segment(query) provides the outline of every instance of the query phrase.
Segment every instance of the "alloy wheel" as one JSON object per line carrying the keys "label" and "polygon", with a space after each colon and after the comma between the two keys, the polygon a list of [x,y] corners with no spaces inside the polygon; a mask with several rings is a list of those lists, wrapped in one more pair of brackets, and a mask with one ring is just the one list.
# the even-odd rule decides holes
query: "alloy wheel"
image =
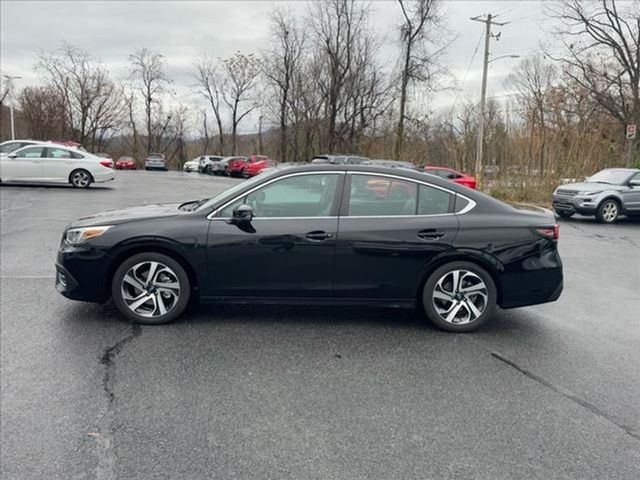
{"label": "alloy wheel", "polygon": [[88,187],[91,181],[91,177],[88,172],[83,170],[79,170],[74,172],[71,179],[73,185],[80,188]]}
{"label": "alloy wheel", "polygon": [[129,309],[135,314],[152,318],[164,315],[170,311],[177,303],[180,297],[180,282],[175,272],[168,266],[156,261],[143,261],[130,268],[124,276],[121,283],[122,298]]}
{"label": "alloy wheel", "polygon": [[475,273],[467,270],[453,270],[444,274],[437,282],[432,294],[432,301],[436,312],[444,322],[454,325],[463,325],[471,323],[478,319],[487,308],[489,295],[488,288],[482,278]]}
{"label": "alloy wheel", "polygon": [[608,223],[615,221],[618,215],[618,208],[617,204],[613,201],[607,201],[602,207],[602,216],[604,220]]}

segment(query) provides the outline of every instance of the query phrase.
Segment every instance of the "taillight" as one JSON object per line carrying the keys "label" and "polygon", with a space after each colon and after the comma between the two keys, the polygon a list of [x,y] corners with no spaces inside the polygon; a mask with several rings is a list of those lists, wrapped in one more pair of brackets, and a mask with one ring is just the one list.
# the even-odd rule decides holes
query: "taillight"
{"label": "taillight", "polygon": [[107,160],[101,160],[100,163],[104,167],[113,169],[113,161]]}
{"label": "taillight", "polygon": [[540,235],[546,238],[552,239],[556,241],[559,239],[559,226],[560,225],[556,224],[552,227],[548,227],[536,228],[536,232]]}

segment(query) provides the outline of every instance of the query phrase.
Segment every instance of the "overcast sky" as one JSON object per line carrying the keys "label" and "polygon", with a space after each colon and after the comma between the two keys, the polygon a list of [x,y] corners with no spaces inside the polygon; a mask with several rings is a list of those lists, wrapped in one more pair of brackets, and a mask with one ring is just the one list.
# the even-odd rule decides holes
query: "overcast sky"
{"label": "overcast sky", "polygon": [[[198,2],[122,1],[50,1],[34,2],[0,0],[0,39],[1,69],[4,74],[20,75],[24,78],[17,81],[17,87],[38,82],[33,69],[37,51],[53,49],[65,40],[88,51],[107,65],[115,79],[125,79],[128,74],[128,54],[141,47],[157,50],[166,55],[168,75],[175,81],[175,88],[182,101],[193,102],[190,70],[194,55],[207,50],[217,57],[226,57],[238,50],[257,53],[268,44],[269,13],[276,4],[296,12],[305,12],[305,1],[202,1]],[[496,30],[502,33],[500,41],[491,41],[492,57],[510,54],[525,56],[538,51],[540,43],[549,41],[541,1],[494,1],[488,2],[456,0],[444,3],[446,25],[454,40],[444,61],[457,80],[458,88],[441,93],[433,100],[435,107],[451,104],[456,96],[478,99],[482,69],[482,23],[470,21],[469,17],[488,13],[499,14],[498,20],[512,22]],[[394,29],[400,21],[398,3],[391,0],[373,0],[372,24],[375,30],[383,35],[385,43],[381,53],[387,65],[394,63],[400,53],[394,40],[398,37]],[[495,95],[504,95],[504,78],[518,60],[506,59],[491,65],[488,90]]]}

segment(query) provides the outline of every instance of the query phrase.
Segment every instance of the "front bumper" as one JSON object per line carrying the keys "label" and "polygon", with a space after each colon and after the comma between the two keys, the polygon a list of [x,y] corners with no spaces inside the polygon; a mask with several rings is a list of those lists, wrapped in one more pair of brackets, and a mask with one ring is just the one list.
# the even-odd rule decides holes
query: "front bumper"
{"label": "front bumper", "polygon": [[83,248],[63,246],[58,252],[56,264],[56,276],[55,285],[58,292],[69,299],[91,302],[104,303],[109,297],[108,273],[112,260],[107,254],[92,248]]}
{"label": "front bumper", "polygon": [[578,213],[584,215],[593,215],[596,211],[598,203],[598,196],[591,196],[591,197],[582,195],[568,196],[554,194],[552,201],[553,208],[557,211],[569,213]]}

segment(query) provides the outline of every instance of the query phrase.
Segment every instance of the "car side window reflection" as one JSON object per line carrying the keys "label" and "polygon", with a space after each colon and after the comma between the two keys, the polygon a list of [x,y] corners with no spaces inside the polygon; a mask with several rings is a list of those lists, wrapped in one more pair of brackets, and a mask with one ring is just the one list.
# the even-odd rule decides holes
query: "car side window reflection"
{"label": "car side window reflection", "polygon": [[338,174],[316,174],[314,175],[302,175],[281,179],[257,190],[234,202],[220,210],[217,216],[225,218],[231,217],[235,208],[244,203],[252,207],[255,218],[292,217],[312,217],[331,216],[338,180]]}
{"label": "car side window reflection", "polygon": [[50,158],[61,158],[63,159],[72,158],[72,155],[70,151],[62,149],[54,148],[48,148],[47,157]]}
{"label": "car side window reflection", "polygon": [[452,194],[434,187],[424,185],[420,185],[419,190],[418,215],[433,215],[450,213],[450,207],[452,198]]}
{"label": "car side window reflection", "polygon": [[19,158],[40,158],[42,155],[44,148],[42,147],[35,147],[31,148],[28,148],[18,152],[16,152],[16,156]]}
{"label": "car side window reflection", "polygon": [[348,216],[416,215],[417,183],[373,175],[358,175],[351,176],[351,185]]}

